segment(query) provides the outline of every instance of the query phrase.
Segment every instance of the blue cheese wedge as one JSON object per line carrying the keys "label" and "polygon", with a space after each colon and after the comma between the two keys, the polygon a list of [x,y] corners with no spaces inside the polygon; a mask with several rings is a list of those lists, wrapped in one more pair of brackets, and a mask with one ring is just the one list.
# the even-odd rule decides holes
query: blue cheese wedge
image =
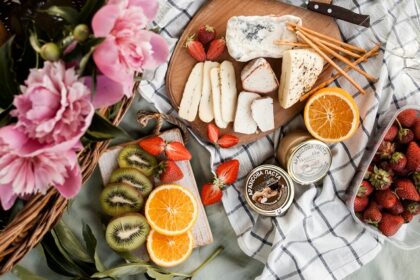
{"label": "blue cheese wedge", "polygon": [[282,58],[284,51],[291,49],[293,46],[281,45],[277,45],[273,42],[277,40],[283,40],[296,42],[297,38],[294,32],[287,29],[287,22],[292,22],[301,26],[302,20],[298,17],[288,15],[283,16],[238,16],[230,18],[227,23],[226,38],[227,47],[230,55],[237,61],[244,62],[260,57]]}
{"label": "blue cheese wedge", "polygon": [[310,90],[315,83],[323,69],[324,61],[322,57],[314,51],[307,49],[296,49],[287,51],[284,54],[282,65],[279,90],[279,101],[281,106],[286,109],[297,103],[302,95],[306,92]]}

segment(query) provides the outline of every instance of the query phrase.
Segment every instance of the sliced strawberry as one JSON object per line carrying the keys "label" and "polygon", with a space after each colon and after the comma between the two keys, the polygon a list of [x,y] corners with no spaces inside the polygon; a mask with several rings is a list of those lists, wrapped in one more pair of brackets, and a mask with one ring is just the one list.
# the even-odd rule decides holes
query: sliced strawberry
{"label": "sliced strawberry", "polygon": [[175,161],[186,160],[190,160],[192,157],[191,153],[188,151],[182,143],[174,141],[167,144],[165,148],[165,153],[168,158],[169,159]]}
{"label": "sliced strawberry", "polygon": [[234,146],[238,144],[239,142],[239,138],[234,135],[228,134],[221,136],[220,138],[217,142],[218,145],[223,148],[229,148]]}
{"label": "sliced strawberry", "polygon": [[210,44],[207,52],[206,56],[208,60],[216,60],[222,55],[224,51],[226,46],[226,42],[224,38],[221,38],[213,40]]}
{"label": "sliced strawberry", "polygon": [[210,205],[221,201],[221,200],[223,193],[220,187],[219,186],[212,183],[208,183],[204,185],[203,184],[201,191],[201,198],[204,205]]}
{"label": "sliced strawberry", "polygon": [[141,148],[150,154],[156,156],[160,154],[164,151],[165,147],[165,143],[163,139],[157,136],[153,136],[140,140],[138,143]]}
{"label": "sliced strawberry", "polygon": [[208,126],[207,132],[208,138],[212,144],[217,144],[217,142],[219,139],[220,131],[218,127],[215,124],[211,123]]}
{"label": "sliced strawberry", "polygon": [[195,35],[191,35],[187,40],[185,44],[185,48],[186,47],[189,54],[195,59],[200,62],[205,61],[206,57],[205,49],[204,48],[203,44],[199,41],[195,40]]}
{"label": "sliced strawberry", "polygon": [[184,177],[182,171],[174,161],[169,160],[165,160],[159,164],[160,168],[160,173],[159,180],[164,183],[171,183],[180,180]]}
{"label": "sliced strawberry", "polygon": [[218,182],[219,180],[222,185],[229,185],[233,184],[236,180],[238,175],[239,167],[239,161],[237,160],[231,160],[223,163],[218,166],[216,170],[217,178]]}

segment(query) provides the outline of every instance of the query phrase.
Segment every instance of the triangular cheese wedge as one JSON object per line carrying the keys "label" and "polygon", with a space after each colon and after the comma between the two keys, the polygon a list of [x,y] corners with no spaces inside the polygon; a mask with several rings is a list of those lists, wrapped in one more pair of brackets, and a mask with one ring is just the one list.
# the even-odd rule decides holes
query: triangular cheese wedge
{"label": "triangular cheese wedge", "polygon": [[270,65],[265,58],[259,58],[252,61],[246,65],[243,69],[241,73],[241,77],[243,89],[247,91],[259,93],[269,93],[277,89],[278,85],[278,81]]}

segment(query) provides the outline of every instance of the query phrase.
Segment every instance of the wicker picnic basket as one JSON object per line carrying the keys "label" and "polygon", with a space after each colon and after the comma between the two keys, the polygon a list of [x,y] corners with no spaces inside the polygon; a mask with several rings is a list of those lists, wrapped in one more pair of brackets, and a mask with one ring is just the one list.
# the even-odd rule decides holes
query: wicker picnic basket
{"label": "wicker picnic basket", "polygon": [[[45,234],[52,229],[59,220],[63,213],[67,205],[69,200],[60,195],[56,188],[51,187],[45,195],[38,194],[30,198],[26,203],[23,208],[5,228],[0,231],[0,275],[10,271],[28,252],[40,242]],[[108,147],[111,141],[104,141],[94,143],[86,147],[79,153],[78,157],[84,183],[90,177],[94,170],[101,155]],[[118,125],[129,108],[134,97],[128,98],[124,97],[122,101],[116,105],[106,108],[100,110],[101,115],[107,117],[113,124]],[[134,95],[137,93],[140,82],[136,81],[133,88]]]}

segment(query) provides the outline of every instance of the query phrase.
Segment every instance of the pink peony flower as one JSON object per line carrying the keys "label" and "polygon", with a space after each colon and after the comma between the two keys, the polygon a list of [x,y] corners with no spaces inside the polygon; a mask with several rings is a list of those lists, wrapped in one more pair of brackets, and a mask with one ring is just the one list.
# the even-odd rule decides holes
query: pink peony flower
{"label": "pink peony flower", "polygon": [[79,141],[79,139],[86,129],[90,122],[94,110],[90,100],[90,90],[79,80],[75,72],[74,68],[66,69],[64,63],[60,62],[45,62],[44,67],[40,69],[32,69],[25,83],[21,88],[22,94],[17,96],[14,100],[15,109],[10,113],[18,119],[17,126],[21,128],[31,138],[36,139],[42,144],[56,144],[69,141],[74,144]]}
{"label": "pink peony flower", "polygon": [[63,196],[70,198],[77,194],[80,189],[82,180],[76,152],[81,149],[80,139],[89,126],[95,110],[90,102],[90,91],[77,77],[73,69],[66,70],[62,62],[45,62],[43,69],[32,69],[20,95],[15,97],[14,104],[16,108],[12,113],[18,120],[16,124],[0,128],[0,200],[2,208],[6,210],[12,206],[17,197],[41,193],[45,193],[50,186],[54,185]]}
{"label": "pink peony flower", "polygon": [[[166,41],[159,35],[144,29],[156,14],[158,6],[156,0],[111,0],[96,13],[92,21],[92,28],[95,36],[100,37],[105,37],[104,42],[97,46],[94,52],[93,57],[95,63],[101,72],[107,77],[113,81],[122,85],[124,90],[120,94],[120,99],[124,94],[130,96],[132,92],[133,76],[135,72],[142,72],[146,69],[152,69],[165,62],[169,53],[168,47]],[[105,94],[98,91],[97,98],[104,99],[94,103],[110,105],[115,100],[115,96],[108,98]]]}

